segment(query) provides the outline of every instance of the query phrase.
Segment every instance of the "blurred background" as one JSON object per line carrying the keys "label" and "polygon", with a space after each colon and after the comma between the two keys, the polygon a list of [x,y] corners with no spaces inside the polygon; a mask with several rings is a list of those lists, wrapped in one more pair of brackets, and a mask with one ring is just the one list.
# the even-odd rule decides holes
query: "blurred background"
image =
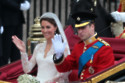
{"label": "blurred background", "polygon": [[[24,12],[26,21],[26,24],[24,24],[23,31],[24,35],[23,36],[23,40],[26,41],[28,36],[29,36],[29,32],[30,28],[34,23],[34,19],[37,17],[39,17],[45,12],[53,12],[57,14],[60,20],[63,25],[64,26],[65,26],[72,8],[71,6],[73,2],[73,0],[31,0],[31,8],[26,12]],[[100,0],[101,4],[107,11],[108,12],[116,11],[119,5],[120,0]]]}

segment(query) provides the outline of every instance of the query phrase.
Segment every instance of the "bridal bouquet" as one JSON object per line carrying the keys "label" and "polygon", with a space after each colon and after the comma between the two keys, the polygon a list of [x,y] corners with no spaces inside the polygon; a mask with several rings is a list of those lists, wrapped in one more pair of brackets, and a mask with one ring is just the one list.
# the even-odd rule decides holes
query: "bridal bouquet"
{"label": "bridal bouquet", "polygon": [[24,75],[20,75],[17,80],[18,82],[19,83],[39,83],[41,82],[37,80],[34,76],[27,74],[22,74]]}

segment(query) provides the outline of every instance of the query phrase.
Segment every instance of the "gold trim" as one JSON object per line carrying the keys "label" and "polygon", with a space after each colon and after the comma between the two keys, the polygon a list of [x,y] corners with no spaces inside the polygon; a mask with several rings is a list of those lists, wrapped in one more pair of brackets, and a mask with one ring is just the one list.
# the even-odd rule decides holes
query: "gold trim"
{"label": "gold trim", "polygon": [[125,69],[125,63],[121,63],[121,64],[103,73],[91,79],[92,83],[97,83],[102,80],[120,71]]}
{"label": "gold trim", "polygon": [[31,31],[40,31],[42,34],[41,29],[42,28],[32,28]]}
{"label": "gold trim", "polygon": [[79,82],[82,83],[93,83],[90,81],[86,81],[88,82]]}
{"label": "gold trim", "polygon": [[75,23],[75,28],[83,27],[84,26],[89,24],[91,22],[84,22],[86,23],[76,24]]}
{"label": "gold trim", "polygon": [[110,46],[110,44],[104,40],[100,38],[97,38],[97,40],[98,40],[104,44],[106,46]]}
{"label": "gold trim", "polygon": [[39,24],[35,24],[30,27],[37,28],[41,28],[41,25]]}
{"label": "gold trim", "polygon": [[2,81],[0,79],[0,83],[10,83],[12,82]]}
{"label": "gold trim", "polygon": [[125,12],[125,0],[120,0],[121,8],[121,12]]}
{"label": "gold trim", "polygon": [[31,32],[28,34],[33,35],[44,35],[40,32]]}
{"label": "gold trim", "polygon": [[125,34],[124,32],[120,38],[125,39]]}
{"label": "gold trim", "polygon": [[37,42],[42,41],[46,41],[46,39],[44,38],[29,38],[30,41],[39,41]]}

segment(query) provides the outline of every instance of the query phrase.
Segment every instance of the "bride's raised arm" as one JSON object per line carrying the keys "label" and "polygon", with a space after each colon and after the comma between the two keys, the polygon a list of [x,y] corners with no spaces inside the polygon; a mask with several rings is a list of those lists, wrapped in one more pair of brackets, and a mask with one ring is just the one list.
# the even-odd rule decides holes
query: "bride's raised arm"
{"label": "bride's raised arm", "polygon": [[[29,60],[28,61],[28,56],[26,52],[26,48],[24,42],[17,37],[18,36],[12,36],[12,40],[13,42],[20,51],[21,55],[21,60],[24,72],[27,73],[31,71],[34,67],[36,64],[36,59],[35,56],[36,53],[35,49],[31,59]],[[37,48],[37,47],[36,46],[36,48]]]}

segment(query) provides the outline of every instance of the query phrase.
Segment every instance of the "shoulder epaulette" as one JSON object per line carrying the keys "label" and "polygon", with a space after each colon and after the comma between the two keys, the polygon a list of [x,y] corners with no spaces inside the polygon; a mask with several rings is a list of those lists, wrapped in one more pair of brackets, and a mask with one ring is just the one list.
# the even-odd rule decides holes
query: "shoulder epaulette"
{"label": "shoulder epaulette", "polygon": [[111,45],[102,39],[100,38],[96,38],[106,46],[110,46]]}

